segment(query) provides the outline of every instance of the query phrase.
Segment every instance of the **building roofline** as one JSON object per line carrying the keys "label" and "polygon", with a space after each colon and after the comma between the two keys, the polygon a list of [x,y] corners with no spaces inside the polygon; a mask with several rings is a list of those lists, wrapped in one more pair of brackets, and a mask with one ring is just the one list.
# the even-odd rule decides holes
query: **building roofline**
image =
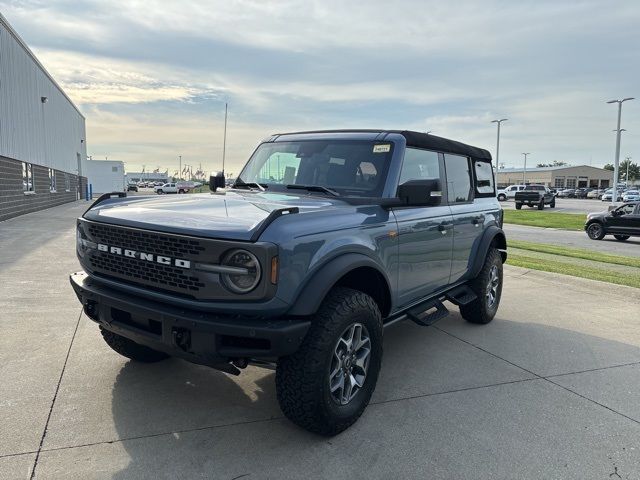
{"label": "building roofline", "polygon": [[[543,167],[533,167],[525,169],[528,172],[536,172],[557,171],[570,169],[577,168],[588,168],[595,169],[601,171],[605,171],[613,173],[613,171],[608,170],[601,167],[596,167],[589,165],[573,165],[569,166],[565,166]],[[508,168],[497,169],[497,173],[506,173],[523,172],[524,169],[521,167],[510,167]]]}
{"label": "building roofline", "polygon": [[9,23],[7,19],[0,12],[0,22],[7,30],[10,34],[42,71],[67,100],[71,105],[84,120],[86,119],[79,109],[71,99],[53,77],[42,64],[31,50],[26,43]]}

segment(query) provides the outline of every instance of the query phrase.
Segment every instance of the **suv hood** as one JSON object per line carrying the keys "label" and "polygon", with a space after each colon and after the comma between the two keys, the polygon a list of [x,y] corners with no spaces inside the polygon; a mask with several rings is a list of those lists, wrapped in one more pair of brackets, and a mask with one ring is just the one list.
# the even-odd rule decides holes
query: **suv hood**
{"label": "suv hood", "polygon": [[296,207],[300,208],[300,213],[320,210],[346,204],[340,200],[312,196],[262,192],[258,193],[233,191],[222,194],[195,194],[164,196],[137,196],[120,199],[107,200],[88,210],[83,217],[88,220],[117,225],[163,232],[212,238],[240,240],[249,241],[271,212],[278,209]]}

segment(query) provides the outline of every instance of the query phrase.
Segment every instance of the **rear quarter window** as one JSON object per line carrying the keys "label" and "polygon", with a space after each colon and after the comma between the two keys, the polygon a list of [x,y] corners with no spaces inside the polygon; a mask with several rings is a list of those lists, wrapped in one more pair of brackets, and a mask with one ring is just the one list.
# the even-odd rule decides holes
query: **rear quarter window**
{"label": "rear quarter window", "polygon": [[495,191],[493,171],[491,163],[489,162],[474,160],[475,188],[477,197],[490,197],[495,196]]}

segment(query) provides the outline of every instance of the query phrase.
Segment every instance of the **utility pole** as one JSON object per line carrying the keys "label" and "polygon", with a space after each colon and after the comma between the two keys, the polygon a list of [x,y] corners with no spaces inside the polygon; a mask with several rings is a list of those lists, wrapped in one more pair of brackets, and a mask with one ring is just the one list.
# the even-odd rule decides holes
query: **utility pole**
{"label": "utility pole", "polygon": [[224,177],[225,167],[226,145],[227,125],[228,109],[228,105],[229,104],[225,103],[225,110],[224,129],[223,144],[222,165],[222,169],[223,175]]}
{"label": "utility pole", "polygon": [[499,167],[499,157],[500,137],[501,123],[508,120],[507,118],[502,118],[504,119],[496,120],[492,120],[491,123],[496,123],[497,125],[497,134],[496,155],[496,163],[495,161],[496,169],[496,177],[497,175],[497,171]]}
{"label": "utility pole", "polygon": [[531,154],[528,152],[526,153],[522,153],[524,157],[524,161],[523,180],[523,185],[526,185],[526,174],[527,156]]}
{"label": "utility pole", "polygon": [[622,104],[626,101],[633,100],[635,97],[628,97],[621,100],[611,100],[606,103],[610,103],[608,104],[618,103],[618,111],[616,135],[616,147],[614,169],[614,182],[612,196],[612,204],[616,204],[618,193],[618,187],[619,165],[620,146],[621,138],[621,116]]}
{"label": "utility pole", "polygon": [[181,181],[182,177],[182,157],[183,156],[179,155],[179,168],[180,176],[179,178]]}

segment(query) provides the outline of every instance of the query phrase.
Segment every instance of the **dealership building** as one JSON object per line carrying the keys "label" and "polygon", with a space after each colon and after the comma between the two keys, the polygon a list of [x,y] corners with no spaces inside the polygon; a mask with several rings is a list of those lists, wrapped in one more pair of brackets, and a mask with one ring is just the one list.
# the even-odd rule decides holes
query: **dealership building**
{"label": "dealership building", "polygon": [[606,169],[583,165],[584,166],[565,166],[551,167],[529,168],[525,170],[521,168],[506,168],[497,170],[497,182],[499,187],[504,187],[516,184],[541,184],[549,187],[558,189],[585,188],[609,188],[613,183],[613,178],[614,172]]}
{"label": "dealership building", "polygon": [[86,152],[85,118],[4,17],[0,13],[0,221],[26,213],[77,200],[87,185],[82,173]]}

